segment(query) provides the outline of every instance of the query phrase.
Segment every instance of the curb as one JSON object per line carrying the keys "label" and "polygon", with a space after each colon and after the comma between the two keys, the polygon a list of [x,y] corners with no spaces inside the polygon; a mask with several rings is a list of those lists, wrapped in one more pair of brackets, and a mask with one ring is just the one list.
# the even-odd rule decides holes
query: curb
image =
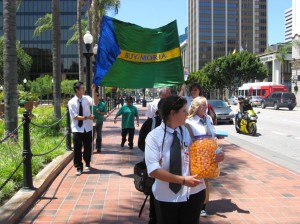
{"label": "curb", "polygon": [[33,186],[36,188],[32,190],[27,190],[21,189],[7,202],[0,208],[0,224],[11,224],[18,223],[18,220],[23,217],[23,216],[31,207],[36,201],[45,191],[58,175],[73,158],[73,151],[67,151],[62,155],[57,157],[40,172],[37,174],[33,180]]}

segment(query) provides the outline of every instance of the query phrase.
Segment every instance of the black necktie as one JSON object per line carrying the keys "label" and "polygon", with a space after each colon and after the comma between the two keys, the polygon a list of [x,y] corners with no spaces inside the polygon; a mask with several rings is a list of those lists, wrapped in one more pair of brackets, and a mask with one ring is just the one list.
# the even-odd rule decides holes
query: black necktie
{"label": "black necktie", "polygon": [[[79,103],[79,116],[83,116],[83,109],[82,104],[82,100],[80,100]],[[78,126],[81,127],[82,127],[83,123],[83,120],[79,120],[78,122]]]}
{"label": "black necktie", "polygon": [[[177,135],[177,131],[174,131],[173,136],[173,141],[171,145],[170,154],[170,173],[178,175],[181,175],[181,153],[180,141]],[[169,183],[169,187],[175,194],[179,192],[181,188],[181,184],[171,183]]]}

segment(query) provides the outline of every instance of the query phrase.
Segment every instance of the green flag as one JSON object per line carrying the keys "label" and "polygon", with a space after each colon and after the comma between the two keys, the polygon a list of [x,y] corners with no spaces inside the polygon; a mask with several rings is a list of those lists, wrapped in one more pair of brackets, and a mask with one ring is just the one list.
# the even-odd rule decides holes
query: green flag
{"label": "green flag", "polygon": [[103,16],[99,41],[98,45],[97,60],[96,58],[94,83],[105,86],[127,88],[147,88],[177,85],[182,84],[184,80],[183,70],[176,20],[162,27],[155,29],[144,28],[134,24],[123,22],[107,16]]}

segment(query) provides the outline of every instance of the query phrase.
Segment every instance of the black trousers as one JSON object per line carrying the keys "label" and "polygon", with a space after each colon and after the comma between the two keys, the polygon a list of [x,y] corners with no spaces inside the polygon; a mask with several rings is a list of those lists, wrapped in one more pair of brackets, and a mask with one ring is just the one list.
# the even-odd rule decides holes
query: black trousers
{"label": "black trousers", "polygon": [[187,202],[179,202],[175,203],[171,202],[165,202],[159,201],[155,199],[154,204],[155,202],[155,210],[158,224],[199,224],[201,208],[205,199],[205,189],[195,194],[191,195],[190,196]]}
{"label": "black trousers", "polygon": [[[73,132],[73,136],[74,152],[74,166],[78,169],[83,169],[82,156],[86,164],[86,165],[90,166],[91,157],[92,147],[92,131],[87,132],[81,133],[77,132]],[[82,145],[84,149],[82,154]]]}
{"label": "black trousers", "polygon": [[135,128],[124,128],[126,129],[122,129],[121,136],[122,134],[122,143],[125,143],[126,141],[127,133],[128,135],[128,144],[129,146],[133,146],[133,142],[134,136]]}
{"label": "black trousers", "polygon": [[103,123],[97,123],[96,126],[95,130],[97,138],[96,139],[96,149],[101,149],[102,145],[102,131]]}

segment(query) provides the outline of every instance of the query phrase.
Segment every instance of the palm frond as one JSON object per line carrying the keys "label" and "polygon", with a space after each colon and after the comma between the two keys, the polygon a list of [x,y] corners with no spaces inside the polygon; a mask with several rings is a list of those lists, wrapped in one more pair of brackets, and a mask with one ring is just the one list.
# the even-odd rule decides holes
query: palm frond
{"label": "palm frond", "polygon": [[52,30],[52,15],[51,13],[47,13],[46,15],[45,13],[45,16],[38,19],[35,24],[36,27],[34,31],[34,36],[37,37],[35,36],[40,36],[42,32],[43,32],[47,31]]}

